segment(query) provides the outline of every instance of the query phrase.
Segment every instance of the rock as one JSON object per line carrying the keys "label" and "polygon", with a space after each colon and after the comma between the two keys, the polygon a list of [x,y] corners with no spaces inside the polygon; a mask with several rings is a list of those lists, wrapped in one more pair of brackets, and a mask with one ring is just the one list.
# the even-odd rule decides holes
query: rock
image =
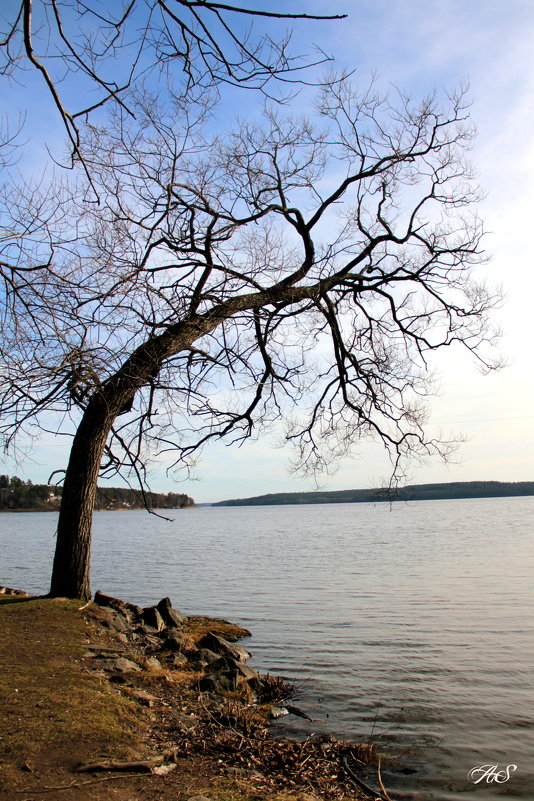
{"label": "rock", "polygon": [[149,657],[145,662],[145,666],[147,670],[153,670],[157,671],[162,669],[162,667],[161,663],[157,658],[153,657]]}
{"label": "rock", "polygon": [[170,599],[166,597],[159,602],[155,608],[158,610],[164,622],[168,626],[179,627],[186,621],[186,617],[177,610],[173,609]]}
{"label": "rock", "polygon": [[165,661],[167,665],[172,668],[174,667],[178,668],[188,663],[188,660],[186,656],[180,653],[170,654],[172,655],[167,656]]}
{"label": "rock", "polygon": [[130,630],[129,621],[121,611],[108,607],[102,607],[98,613],[98,621],[104,626],[117,632],[123,633]]}
{"label": "rock", "polygon": [[229,657],[239,662],[245,662],[250,658],[251,654],[244,647],[229,642],[222,637],[209,631],[197,644],[199,649],[205,648],[215,652],[225,657]]}
{"label": "rock", "polygon": [[173,637],[180,639],[182,636],[182,631],[181,627],[168,626],[163,632],[159,634],[160,638]]}
{"label": "rock", "polygon": [[141,667],[135,662],[129,659],[122,657],[120,657],[114,660],[111,660],[111,669],[112,669],[121,673],[125,672],[134,671],[141,671]]}
{"label": "rock", "polygon": [[256,680],[260,680],[259,673],[248,666],[244,662],[240,662],[230,657],[226,656],[224,657],[220,657],[214,662],[210,664],[210,672],[222,670],[237,670],[240,678],[246,681]]}
{"label": "rock", "polygon": [[131,612],[135,617],[141,617],[141,616],[143,612],[143,608],[137,605],[129,603],[125,603],[125,608]]}
{"label": "rock", "polygon": [[123,634],[131,629],[130,628],[128,621],[122,613],[116,612],[111,612],[111,616],[109,622],[109,626],[114,630],[119,633]]}
{"label": "rock", "polygon": [[238,681],[238,672],[235,670],[230,670],[207,674],[199,680],[199,688],[201,692],[217,692],[233,691],[237,689]]}
{"label": "rock", "polygon": [[94,597],[94,601],[97,605],[110,608],[123,610],[127,607],[123,601],[112,596],[107,595],[97,590]]}
{"label": "rock", "polygon": [[220,655],[206,648],[202,648],[195,653],[194,656],[195,661],[198,661],[207,665],[213,665],[219,662],[223,662],[223,666],[222,669],[228,669],[229,666],[226,661],[221,660]]}
{"label": "rock", "polygon": [[161,640],[156,634],[150,634],[146,633],[143,638],[147,646],[151,646],[153,651],[159,651],[162,646]]}
{"label": "rock", "polygon": [[254,670],[247,665],[242,663],[237,663],[237,669],[240,676],[243,680],[248,682],[255,681],[253,682],[259,681],[259,676],[258,672]]}
{"label": "rock", "polygon": [[166,627],[166,625],[159,611],[155,606],[143,608],[142,619],[146,625],[154,629],[156,632],[161,631]]}
{"label": "rock", "polygon": [[159,700],[158,698],[142,690],[133,689],[129,688],[124,688],[122,692],[142,704],[150,708],[153,707],[155,702]]}
{"label": "rock", "polygon": [[121,657],[123,652],[121,650],[101,649],[96,649],[92,648],[87,650],[83,654],[83,658],[87,659],[98,660],[106,660],[108,661],[114,658]]}
{"label": "rock", "polygon": [[174,637],[168,637],[163,643],[162,648],[166,650],[170,650],[171,651],[176,652],[181,650],[181,642],[178,638]]}
{"label": "rock", "polygon": [[257,677],[245,678],[244,680],[252,691],[257,694],[260,694],[262,689],[262,682],[261,677],[258,673]]}
{"label": "rock", "polygon": [[4,586],[0,586],[0,594],[4,594],[15,597],[26,598],[30,597],[28,593],[19,589],[16,589]]}

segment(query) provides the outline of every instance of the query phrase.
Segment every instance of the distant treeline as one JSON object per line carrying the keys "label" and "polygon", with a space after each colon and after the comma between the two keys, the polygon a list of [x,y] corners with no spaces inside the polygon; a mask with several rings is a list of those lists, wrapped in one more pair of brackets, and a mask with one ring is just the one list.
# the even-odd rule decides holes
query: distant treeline
{"label": "distant treeline", "polygon": [[213,506],[285,505],[296,504],[349,503],[451,499],[534,495],[534,482],[471,481],[473,482],[459,482],[413,485],[397,489],[393,492],[389,490],[380,489],[302,492],[268,494],[242,499],[225,500]]}
{"label": "distant treeline", "polygon": [[[62,486],[34,484],[29,480],[25,481],[17,477],[2,475],[0,479],[0,509],[9,510],[30,509],[45,510],[57,510],[61,504]],[[98,487],[95,509],[144,508],[145,504],[141,493],[137,490],[126,488]],[[194,500],[185,493],[146,493],[146,500],[149,508],[162,509],[181,508],[194,505]]]}

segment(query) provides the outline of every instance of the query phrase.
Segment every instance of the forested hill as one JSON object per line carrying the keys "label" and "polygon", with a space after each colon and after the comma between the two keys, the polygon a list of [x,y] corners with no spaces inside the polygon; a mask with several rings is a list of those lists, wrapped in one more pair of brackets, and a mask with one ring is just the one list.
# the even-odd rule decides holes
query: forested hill
{"label": "forested hill", "polygon": [[[26,509],[30,510],[53,511],[59,508],[61,502],[62,486],[34,484],[30,481],[25,481],[17,477],[10,477],[6,475],[0,475],[0,510],[19,510]],[[95,509],[127,509],[144,508],[144,502],[141,493],[135,489],[106,487],[98,488]],[[184,493],[147,493],[147,504],[149,508],[160,509],[180,508],[194,505],[194,500]]]}
{"label": "forested hill", "polygon": [[219,506],[280,505],[334,503],[354,503],[388,501],[403,501],[518,496],[534,495],[534,482],[471,481],[473,482],[458,482],[412,485],[396,490],[393,495],[385,489],[349,490],[283,493],[269,494],[242,499],[226,500],[212,505]]}

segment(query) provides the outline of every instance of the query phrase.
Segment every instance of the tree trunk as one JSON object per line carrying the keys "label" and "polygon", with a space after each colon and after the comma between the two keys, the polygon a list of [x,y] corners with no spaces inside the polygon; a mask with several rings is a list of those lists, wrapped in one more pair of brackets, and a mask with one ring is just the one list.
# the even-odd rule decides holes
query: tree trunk
{"label": "tree trunk", "polygon": [[118,415],[130,409],[137,391],[158,374],[163,362],[214,329],[237,312],[257,308],[280,299],[291,303],[316,296],[328,284],[324,281],[307,287],[290,287],[280,284],[271,290],[235,296],[203,314],[194,314],[187,319],[169,326],[160,336],[151,337],[136,349],[120,368],[97,389],[88,404],[74,439],[64,482],[50,592],[50,596],[90,599],[90,558],[92,519],[98,479],[103,451],[114,421]]}
{"label": "tree trunk", "polygon": [[91,598],[90,581],[90,553],[93,510],[102,455],[113,419],[108,413],[104,413],[98,404],[90,404],[86,410],[74,439],[65,478],[58,524],[56,548],[51,581],[50,596],[76,598],[87,600]]}

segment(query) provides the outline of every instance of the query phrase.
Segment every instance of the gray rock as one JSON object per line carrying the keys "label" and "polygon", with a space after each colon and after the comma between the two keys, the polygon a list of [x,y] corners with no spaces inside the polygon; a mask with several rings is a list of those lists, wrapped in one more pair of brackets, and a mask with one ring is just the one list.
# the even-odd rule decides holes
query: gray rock
{"label": "gray rock", "polygon": [[129,623],[125,616],[119,612],[112,612],[109,622],[109,626],[115,631],[119,633],[127,633],[130,629]]}
{"label": "gray rock", "polygon": [[239,673],[235,670],[230,670],[207,674],[199,680],[199,688],[201,692],[217,692],[233,691],[237,689],[238,683],[238,679]]}
{"label": "gray rock", "polygon": [[179,668],[188,663],[189,661],[185,655],[180,653],[175,653],[168,656],[165,661],[167,665],[171,667],[175,667]]}
{"label": "gray rock", "polygon": [[161,638],[155,634],[145,633],[143,637],[147,646],[151,646],[153,651],[161,650],[162,645]]}
{"label": "gray rock", "polygon": [[[236,670],[238,662],[230,657],[222,657],[218,655],[217,661],[213,662],[210,666],[210,672],[220,671],[231,670]],[[196,653],[199,654],[200,650]]]}
{"label": "gray rock", "polygon": [[163,643],[162,647],[166,650],[169,650],[173,652],[177,652],[181,650],[181,642],[178,638],[174,637],[168,637]]}
{"label": "gray rock", "polygon": [[121,632],[123,633],[129,630],[129,622],[122,612],[109,607],[103,607],[99,613],[99,620],[101,624],[107,628],[117,632]]}
{"label": "gray rock", "polygon": [[239,662],[245,662],[250,658],[251,654],[244,647],[229,642],[222,637],[209,631],[198,643],[199,649],[205,648],[214,651],[222,656],[231,658]]}
{"label": "gray rock", "polygon": [[[206,648],[202,648],[197,651],[194,655],[195,660],[210,666],[223,661],[218,654]],[[231,666],[224,662],[222,669],[227,669]]]}
{"label": "gray rock", "polygon": [[124,657],[118,657],[114,658],[110,656],[103,656],[98,655],[91,661],[91,666],[98,670],[104,670],[108,672],[118,672],[120,673],[132,671],[140,671],[141,669],[137,663]]}
{"label": "gray rock", "polygon": [[172,603],[168,597],[161,600],[157,605],[156,608],[159,612],[164,622],[168,626],[179,627],[186,621],[186,617],[172,607]]}
{"label": "gray rock", "polygon": [[210,672],[229,670],[236,670],[241,678],[246,681],[258,680],[259,682],[260,677],[258,672],[254,670],[244,663],[227,656],[220,657],[214,662],[210,664]]}
{"label": "gray rock", "polygon": [[143,612],[143,608],[135,604],[127,603],[124,604],[124,605],[126,609],[130,611],[135,617],[141,617],[141,616]]}
{"label": "gray rock", "polygon": [[164,638],[167,637],[173,637],[180,638],[182,635],[182,627],[168,626],[159,636]]}
{"label": "gray rock", "polygon": [[137,671],[141,671],[141,667],[135,662],[129,659],[122,657],[112,660],[112,669],[122,673],[122,672]]}
{"label": "gray rock", "polygon": [[251,681],[255,682],[259,680],[259,676],[258,672],[254,670],[247,665],[242,663],[237,663],[237,669],[240,676],[244,681],[251,682]]}
{"label": "gray rock", "polygon": [[147,670],[153,670],[157,671],[162,669],[162,667],[161,663],[157,658],[153,657],[149,657],[146,661],[145,666]]}
{"label": "gray rock", "polygon": [[143,609],[142,618],[143,622],[148,626],[152,628],[156,631],[162,631],[165,627],[165,623],[160,613],[156,607],[153,606]]}

